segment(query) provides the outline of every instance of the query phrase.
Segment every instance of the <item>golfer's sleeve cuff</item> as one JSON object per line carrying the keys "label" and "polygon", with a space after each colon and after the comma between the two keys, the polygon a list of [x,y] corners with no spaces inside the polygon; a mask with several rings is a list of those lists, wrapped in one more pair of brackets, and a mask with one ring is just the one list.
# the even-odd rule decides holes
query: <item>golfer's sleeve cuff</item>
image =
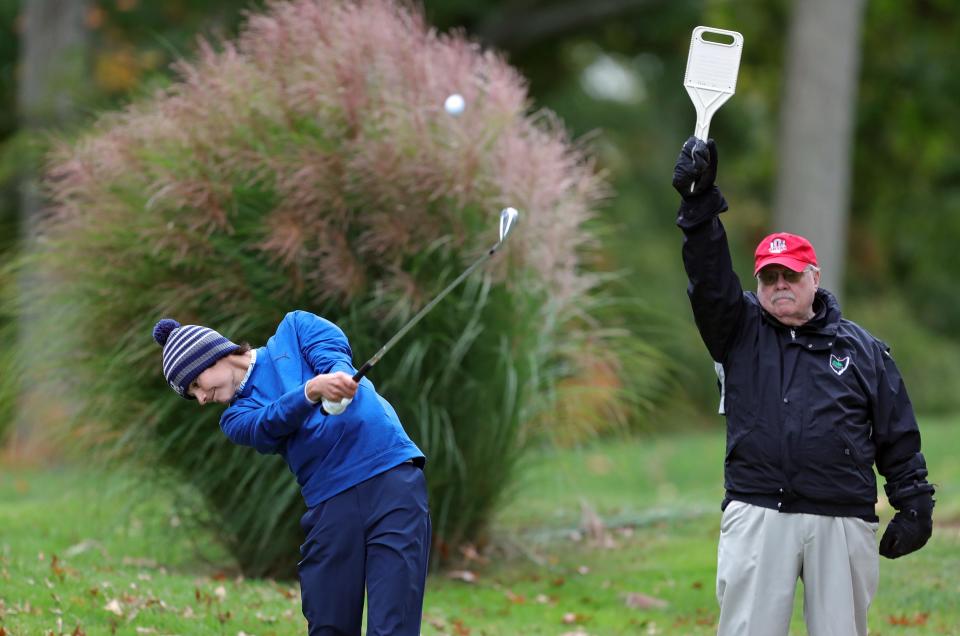
{"label": "golfer's sleeve cuff", "polygon": [[305,383],[303,389],[305,399],[312,405],[316,405],[320,401],[318,400],[312,400],[309,396],[307,392],[307,384],[309,383]]}

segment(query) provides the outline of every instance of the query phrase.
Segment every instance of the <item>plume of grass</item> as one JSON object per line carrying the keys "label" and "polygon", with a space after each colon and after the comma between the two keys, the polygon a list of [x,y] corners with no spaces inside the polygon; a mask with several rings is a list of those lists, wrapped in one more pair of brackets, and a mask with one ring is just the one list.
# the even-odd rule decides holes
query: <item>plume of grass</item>
{"label": "plume of grass", "polygon": [[[525,424],[546,418],[571,364],[587,349],[615,375],[617,364],[590,314],[596,279],[580,263],[593,244],[584,224],[607,193],[603,178],[550,112],[531,112],[525,82],[503,59],[456,34],[440,34],[428,28],[421,13],[391,0],[271,2],[264,13],[250,15],[237,41],[200,45],[196,60],[178,64],[179,79],[167,89],[99,119],[92,129],[52,154],[47,181],[54,202],[39,263],[61,284],[39,298],[50,356],[83,394],[82,410],[68,430],[73,441],[113,452],[111,456],[166,467],[194,485],[206,500],[227,544],[247,574],[294,574],[289,559],[299,541],[300,495],[282,460],[232,446],[216,427],[219,414],[174,397],[160,375],[159,352],[149,333],[160,316],[211,326],[234,340],[262,344],[288,309],[306,308],[339,323],[351,339],[357,364],[375,351],[399,326],[495,241],[499,209],[510,204],[524,213],[507,250],[427,317],[375,370],[371,378],[397,409],[408,430],[428,456],[428,479],[439,557],[461,541],[481,538],[525,442]],[[442,102],[453,91],[464,95],[467,109],[459,118],[445,114]],[[611,393],[594,417],[618,408]]]}

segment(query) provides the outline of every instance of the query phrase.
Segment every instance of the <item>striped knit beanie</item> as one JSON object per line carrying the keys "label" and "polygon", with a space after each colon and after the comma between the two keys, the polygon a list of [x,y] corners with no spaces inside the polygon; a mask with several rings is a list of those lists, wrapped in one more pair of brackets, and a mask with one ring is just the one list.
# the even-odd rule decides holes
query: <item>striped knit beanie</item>
{"label": "striped knit beanie", "polygon": [[195,399],[187,393],[191,383],[204,371],[216,363],[219,359],[236,351],[240,346],[232,342],[214,330],[199,325],[181,325],[175,320],[164,318],[156,324],[153,331],[153,337],[162,348],[162,366],[163,374],[171,387],[181,396],[188,399]]}

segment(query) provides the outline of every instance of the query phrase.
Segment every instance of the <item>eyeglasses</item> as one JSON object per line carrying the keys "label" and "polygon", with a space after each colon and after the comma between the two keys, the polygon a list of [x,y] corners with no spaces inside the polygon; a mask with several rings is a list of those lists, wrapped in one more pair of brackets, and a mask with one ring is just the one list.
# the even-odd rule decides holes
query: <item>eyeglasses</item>
{"label": "eyeglasses", "polygon": [[796,284],[801,280],[806,270],[798,272],[788,269],[765,269],[758,272],[757,277],[761,284],[768,286],[775,285],[781,275],[786,282],[790,284]]}

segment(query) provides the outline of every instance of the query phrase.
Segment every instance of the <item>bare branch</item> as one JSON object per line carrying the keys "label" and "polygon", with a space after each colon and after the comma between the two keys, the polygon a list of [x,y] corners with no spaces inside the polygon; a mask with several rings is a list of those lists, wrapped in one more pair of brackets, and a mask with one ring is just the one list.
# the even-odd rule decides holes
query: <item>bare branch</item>
{"label": "bare branch", "polygon": [[577,29],[603,22],[641,8],[662,4],[663,0],[572,0],[547,7],[533,7],[516,9],[494,15],[486,19],[477,28],[476,35],[488,44],[501,48],[513,50],[522,50],[540,41]]}

